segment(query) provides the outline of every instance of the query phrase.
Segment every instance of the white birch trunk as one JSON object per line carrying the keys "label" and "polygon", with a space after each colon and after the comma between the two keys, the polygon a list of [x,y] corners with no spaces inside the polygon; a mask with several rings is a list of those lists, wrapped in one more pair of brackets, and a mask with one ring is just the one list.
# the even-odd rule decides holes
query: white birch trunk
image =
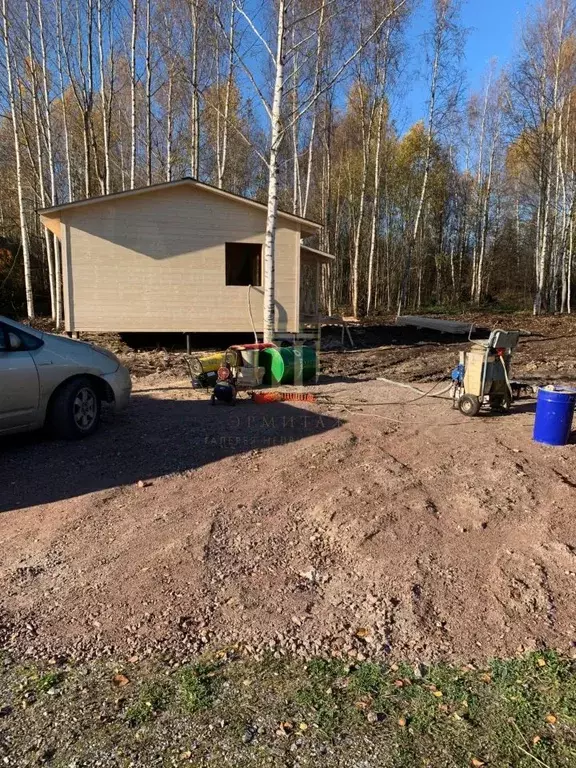
{"label": "white birch trunk", "polygon": [[62,105],[62,110],[64,134],[65,160],[66,170],[67,188],[68,192],[66,201],[70,202],[73,198],[70,144],[68,120],[64,79],[64,71],[62,57],[62,48],[64,45],[64,40],[62,16],[62,0],[56,0],[58,40],[56,48],[57,52],[57,65],[59,74],[60,94]]}
{"label": "white birch trunk", "polygon": [[[32,104],[36,151],[36,163],[38,171],[38,183],[39,197],[42,207],[47,207],[50,201],[46,193],[44,159],[44,149],[42,143],[39,109],[39,87],[37,79],[36,58],[34,53],[32,37],[32,24],[30,0],[26,0],[26,36],[28,47],[29,66],[32,90]],[[51,240],[49,231],[44,228],[44,240],[48,274],[51,314],[51,319],[55,321],[55,306],[56,302],[55,293],[54,267]]]}
{"label": "white birch trunk", "polygon": [[[146,154],[147,184],[152,185],[152,103],[151,86],[152,78],[151,55],[151,0],[146,0],[146,46],[145,56],[146,78],[145,96],[146,106]],[[168,167],[169,178],[171,178],[171,157]],[[170,101],[172,94],[172,80],[170,79]],[[171,126],[170,128],[170,145],[171,143]]]}
{"label": "white birch trunk", "polygon": [[92,0],[88,0],[88,10],[90,15],[87,40],[82,26],[81,15],[81,4],[76,5],[77,41],[77,61],[81,76],[80,81],[82,91],[78,92],[78,85],[75,79],[70,63],[69,54],[65,48],[70,79],[78,105],[82,115],[83,131],[84,166],[84,194],[86,198],[90,197],[90,116],[92,93],[90,86],[91,78],[87,81],[85,67],[84,50],[88,48],[86,58],[90,72],[92,64],[91,52],[91,18]]}
{"label": "white birch trunk", "polygon": [[374,194],[372,215],[369,252],[368,271],[367,300],[366,312],[368,316],[372,309],[373,299],[374,265],[376,251],[377,235],[377,227],[379,215],[379,207],[380,195],[379,195],[381,171],[381,154],[384,110],[385,104],[383,94],[381,94],[378,110],[376,143],[374,165]]}
{"label": "white birch trunk", "polygon": [[120,160],[120,169],[121,187],[122,191],[126,191],[127,187],[127,181],[129,181],[129,168],[130,162],[126,163],[125,134],[123,128],[123,114],[119,109],[117,118],[119,127],[118,142],[118,148]]}
{"label": "white birch trunk", "polygon": [[[549,280],[549,264],[548,253],[550,245],[551,189],[555,155],[555,144],[558,139],[559,95],[561,72],[561,61],[564,51],[564,47],[567,11],[567,2],[562,0],[558,31],[558,38],[554,47],[554,75],[551,110],[552,114],[552,132],[543,202],[542,236],[537,256],[536,272],[537,276],[537,287],[533,308],[534,314],[539,314],[542,310],[542,301],[547,281]],[[546,95],[542,96],[545,104]]]}
{"label": "white birch trunk", "polygon": [[222,138],[218,161],[218,187],[222,190],[224,183],[224,179],[226,171],[228,156],[229,126],[230,105],[234,72],[234,45],[235,23],[235,5],[232,1],[230,13],[230,23],[228,39],[228,64],[225,95],[225,100],[223,114]]}
{"label": "white birch trunk", "polygon": [[574,233],[573,228],[573,219],[572,217],[569,227],[569,247],[567,271],[567,287],[566,310],[568,314],[571,314],[572,281],[573,250]]}
{"label": "white birch trunk", "polygon": [[[48,79],[48,61],[46,45],[42,0],[38,0],[37,8],[42,65],[42,80],[44,104],[44,120],[46,135],[50,189],[50,205],[57,205],[57,196],[53,141],[53,128]],[[53,258],[49,258],[53,265],[54,304],[54,315],[56,330],[60,329],[62,317],[62,298],[60,273],[58,239],[46,230],[44,231],[49,240],[53,238],[53,251],[50,244],[46,246],[53,252]]]}
{"label": "white birch trunk", "polygon": [[10,27],[7,12],[7,0],[2,0],[3,34],[8,95],[13,131],[13,136],[16,166],[16,174],[20,227],[21,243],[23,259],[26,303],[28,319],[33,319],[35,315],[34,308],[34,300],[32,283],[28,233],[24,204],[22,172],[21,153],[18,131],[16,101],[13,78],[13,60],[10,42]]}
{"label": "white birch trunk", "polygon": [[[295,116],[292,122],[292,160],[293,164],[292,169],[292,212],[296,215],[300,212],[301,208],[300,170],[299,151],[299,121]],[[296,49],[292,56],[292,115],[296,116],[298,112],[299,98],[298,92],[299,82],[298,65],[299,57],[298,52]],[[296,14],[296,4],[292,3],[292,48],[295,49],[296,42],[294,18]]]}
{"label": "white birch trunk", "polygon": [[37,8],[42,62],[42,78],[44,105],[44,119],[47,143],[48,163],[50,186],[50,201],[53,206],[57,203],[56,180],[54,159],[53,138],[52,112],[50,106],[50,102],[48,78],[48,62],[46,46],[43,13],[42,0],[38,0]]}
{"label": "white birch trunk", "polygon": [[173,125],[173,75],[172,68],[170,65],[169,75],[167,101],[167,124],[166,147],[166,181],[172,181],[172,161]]}
{"label": "white birch trunk", "polygon": [[[316,130],[317,118],[317,109],[315,106],[312,116],[309,140],[308,142],[307,165],[304,196],[301,213],[302,217],[306,217],[309,203],[313,162],[313,153]],[[325,14],[326,0],[322,0],[319,16],[317,34],[316,58],[314,80],[314,98],[318,95],[320,88],[320,81],[323,37],[322,32]]]}
{"label": "white birch trunk", "polygon": [[270,342],[274,340],[275,326],[275,254],[276,226],[278,206],[278,155],[282,139],[281,122],[281,110],[284,87],[284,48],[286,0],[279,0],[278,7],[278,15],[276,65],[273,100],[271,115],[271,138],[269,160],[269,179],[266,230],[264,254],[264,341]]}
{"label": "white birch trunk", "polygon": [[[417,241],[423,211],[427,193],[431,164],[431,154],[436,118],[436,105],[437,93],[440,70],[440,63],[443,41],[443,30],[444,18],[437,20],[438,27],[435,37],[434,56],[432,68],[427,130],[426,135],[425,165],[417,210],[411,235],[409,241],[404,273],[401,285],[398,307],[398,315],[400,315],[406,303],[412,260]],[[419,294],[420,292],[421,282],[419,282]]]}
{"label": "white birch trunk", "polygon": [[107,195],[110,191],[110,125],[108,117],[109,111],[105,72],[104,41],[102,19],[102,0],[97,0],[97,23],[100,90],[101,109],[103,138],[104,164],[103,193]]}
{"label": "white birch trunk", "polygon": [[479,251],[478,257],[474,300],[477,306],[481,303],[483,275],[488,232],[490,199],[492,192],[492,184],[494,157],[496,148],[494,147],[490,157],[489,165],[486,182],[486,188],[484,196],[481,218]]}
{"label": "white birch trunk", "polygon": [[200,132],[199,92],[198,73],[198,0],[189,0],[192,25],[192,83],[191,106],[191,131],[190,158],[191,176],[196,179],[199,177],[199,154]]}
{"label": "white birch trunk", "polygon": [[360,248],[361,244],[365,210],[370,148],[373,127],[374,111],[373,105],[370,107],[370,111],[367,128],[365,123],[364,108],[364,96],[361,84],[362,123],[363,157],[362,176],[358,217],[354,231],[354,242],[352,272],[352,311],[355,318],[357,318],[359,313]]}
{"label": "white birch trunk", "polygon": [[136,55],[138,23],[138,0],[132,0],[132,27],[131,50],[131,62],[130,66],[131,78],[131,151],[130,178],[130,187],[135,189],[136,169],[137,144],[136,137],[136,115],[137,97],[136,80],[137,76],[136,69]]}
{"label": "white birch trunk", "polygon": [[488,107],[492,78],[492,71],[491,69],[485,91],[480,129],[478,155],[476,179],[475,191],[476,195],[475,208],[476,219],[475,228],[476,237],[473,249],[472,277],[470,297],[474,302],[479,294],[478,289],[478,267],[480,256],[481,245],[480,245],[484,205],[483,192],[482,193],[484,158],[484,148]]}

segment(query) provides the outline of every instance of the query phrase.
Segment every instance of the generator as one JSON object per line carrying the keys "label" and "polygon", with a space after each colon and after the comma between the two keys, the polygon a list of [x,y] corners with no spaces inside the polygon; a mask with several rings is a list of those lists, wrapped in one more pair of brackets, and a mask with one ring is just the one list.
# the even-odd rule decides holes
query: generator
{"label": "generator", "polygon": [[520,336],[519,332],[513,331],[509,332],[498,329],[491,332],[488,340],[472,340],[471,350],[460,352],[459,364],[452,372],[452,393],[453,407],[459,409],[465,416],[477,416],[484,405],[495,411],[505,411],[509,409],[513,398],[513,392],[510,375],[512,357]]}
{"label": "generator", "polygon": [[236,378],[233,373],[230,365],[226,360],[223,365],[218,368],[217,375],[217,379],[211,397],[211,403],[213,406],[218,402],[222,402],[232,406],[236,405],[237,393],[238,391]]}
{"label": "generator", "polygon": [[265,368],[258,365],[260,351],[275,346],[270,343],[254,343],[256,344],[237,345],[231,346],[224,354],[224,358],[217,370],[217,377],[211,397],[211,403],[222,402],[235,405],[239,389],[250,389],[261,386],[265,372]]}

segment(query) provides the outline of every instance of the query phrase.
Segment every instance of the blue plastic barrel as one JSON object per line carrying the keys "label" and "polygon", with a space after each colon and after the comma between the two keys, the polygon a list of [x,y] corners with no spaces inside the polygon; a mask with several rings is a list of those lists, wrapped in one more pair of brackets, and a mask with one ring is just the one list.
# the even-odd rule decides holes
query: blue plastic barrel
{"label": "blue plastic barrel", "polygon": [[552,390],[539,388],[533,437],[536,442],[554,446],[562,446],[567,444],[571,436],[573,416],[576,405],[576,390],[558,387]]}

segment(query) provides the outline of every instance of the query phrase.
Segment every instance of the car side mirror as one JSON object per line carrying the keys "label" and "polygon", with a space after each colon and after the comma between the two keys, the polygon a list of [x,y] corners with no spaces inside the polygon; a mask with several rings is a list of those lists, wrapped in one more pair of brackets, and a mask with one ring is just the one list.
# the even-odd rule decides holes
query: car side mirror
{"label": "car side mirror", "polygon": [[8,333],[8,347],[9,351],[20,351],[23,347],[22,341],[19,336],[13,333]]}

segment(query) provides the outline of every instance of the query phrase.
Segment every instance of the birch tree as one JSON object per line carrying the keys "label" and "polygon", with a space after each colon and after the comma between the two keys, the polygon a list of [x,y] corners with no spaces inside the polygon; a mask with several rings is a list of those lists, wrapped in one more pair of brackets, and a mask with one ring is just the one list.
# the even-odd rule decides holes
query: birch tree
{"label": "birch tree", "polygon": [[132,0],[132,19],[130,71],[131,81],[131,126],[130,183],[130,187],[135,189],[136,183],[137,138],[137,49],[138,27],[138,0]]}
{"label": "birch tree", "polygon": [[105,41],[104,42],[103,0],[97,0],[97,9],[96,14],[97,24],[98,54],[100,89],[100,106],[102,122],[103,150],[103,178],[102,182],[103,194],[108,194],[111,190],[110,183],[111,175],[110,162],[111,158],[110,143],[112,96],[114,89],[114,46],[113,37],[110,26],[108,30],[109,48],[109,71],[106,73],[106,59],[104,51]]}
{"label": "birch tree", "polygon": [[16,177],[20,230],[21,246],[23,262],[27,315],[29,319],[33,319],[35,315],[28,233],[23,187],[22,163],[18,123],[13,65],[14,61],[12,48],[11,29],[7,8],[7,0],[2,0],[2,32],[4,48],[8,97],[12,127],[16,172]]}
{"label": "birch tree", "polygon": [[[39,78],[42,74],[37,65],[35,47],[33,40],[33,26],[36,27],[36,21],[32,17],[31,0],[25,0],[25,25],[28,56],[28,64],[30,87],[30,97],[32,108],[36,155],[34,161],[38,183],[38,195],[41,205],[45,207],[50,204],[50,199],[47,195],[45,173],[45,156],[40,117],[40,87]],[[44,242],[47,266],[50,297],[51,315],[52,319],[56,320],[56,290],[54,274],[54,263],[51,234],[45,228],[44,235]]]}
{"label": "birch tree", "polygon": [[461,32],[458,26],[458,17],[460,6],[459,0],[434,0],[434,15],[432,32],[429,38],[429,61],[430,67],[428,109],[426,128],[426,144],[421,189],[412,229],[407,235],[408,239],[404,272],[401,285],[398,306],[398,314],[400,315],[406,303],[411,267],[427,196],[431,165],[433,141],[442,122],[454,108],[454,98],[457,93],[455,86],[459,86],[459,72],[454,66],[459,60],[462,45]]}
{"label": "birch tree", "polygon": [[[228,149],[230,130],[230,109],[234,77],[235,15],[235,3],[232,1],[230,5],[230,18],[227,49],[227,65],[225,79],[225,88],[224,103],[222,113],[222,119],[220,120],[220,110],[218,107],[217,116],[217,186],[221,189],[223,188],[228,160]],[[219,100],[220,87],[217,81],[217,97]],[[222,129],[220,132],[220,122],[222,123]]]}
{"label": "birch tree", "polygon": [[555,214],[556,206],[558,149],[561,142],[562,113],[575,83],[572,49],[575,32],[574,8],[570,0],[546,0],[528,21],[523,31],[521,52],[510,79],[513,102],[511,111],[522,140],[523,160],[530,169],[536,185],[535,212],[536,236],[534,244],[534,262],[535,284],[533,311],[536,315],[544,310],[547,302],[555,305],[554,254],[558,246]]}
{"label": "birch tree", "polygon": [[72,167],[67,104],[64,77],[63,48],[65,44],[64,39],[62,4],[62,0],[55,0],[57,21],[57,43],[56,47],[57,59],[57,66],[60,90],[60,97],[64,138],[64,148],[66,175],[67,201],[73,200]]}
{"label": "birch tree", "polygon": [[[406,4],[406,0],[400,0],[378,20],[357,46],[342,62],[329,83],[300,100],[296,113],[288,111],[288,119],[282,124],[285,84],[285,68],[301,45],[303,41],[292,35],[288,20],[288,12],[296,0],[279,0],[274,12],[275,44],[270,45],[247,11],[242,0],[234,0],[237,10],[266,52],[274,73],[271,101],[266,98],[246,63],[242,63],[245,72],[260,98],[270,122],[268,161],[268,172],[267,215],[264,254],[264,341],[272,341],[275,331],[275,244],[278,207],[279,155],[283,140],[295,122],[313,107],[323,92],[340,79],[353,61],[357,58],[376,36],[391,16],[396,13]],[[321,6],[309,11],[299,5],[299,12],[294,14],[292,24],[297,25],[321,12]],[[340,12],[337,7],[333,13]]]}
{"label": "birch tree", "polygon": [[198,0],[188,0],[191,26],[191,114],[190,151],[190,173],[193,178],[199,178],[200,154],[200,106],[199,83],[199,4]]}
{"label": "birch tree", "polygon": [[490,67],[482,100],[482,105],[477,119],[478,127],[476,132],[477,150],[477,167],[475,183],[475,213],[474,242],[472,258],[471,299],[476,305],[480,304],[483,294],[483,287],[485,265],[490,228],[491,210],[493,203],[493,191],[495,176],[502,158],[501,146],[505,96],[503,79],[495,77],[495,63]]}
{"label": "birch tree", "polygon": [[[576,206],[576,26],[573,0],[539,0],[524,22],[517,54],[507,67],[495,65],[487,87],[472,96],[466,115],[457,108],[462,36],[458,16],[459,0],[433,0],[434,21],[425,37],[427,90],[424,117],[405,129],[402,108],[410,61],[422,41],[403,34],[411,0],[275,0],[267,3],[231,0],[0,0],[4,64],[1,84],[6,116],[0,123],[0,167],[5,183],[0,192],[0,234],[24,263],[23,275],[0,252],[0,299],[8,311],[31,302],[46,307],[51,296],[56,323],[61,317],[59,241],[41,229],[36,208],[190,173],[221,188],[267,202],[266,238],[263,247],[266,338],[277,330],[274,270],[278,207],[323,223],[317,246],[336,255],[334,266],[321,274],[321,295],[326,311],[373,316],[386,308],[468,302],[478,307],[488,298],[543,312],[572,311]],[[426,3],[413,12],[428,13]],[[497,70],[506,69],[504,85]]]}
{"label": "birch tree", "polygon": [[[50,188],[49,205],[55,205],[58,201],[56,178],[56,171],[52,108],[49,83],[51,74],[47,50],[43,2],[38,0],[37,5],[37,12],[41,57],[42,88],[43,102],[43,120],[46,137],[46,146]],[[47,251],[49,247],[48,243],[53,243],[53,311],[56,329],[60,328],[62,319],[61,259],[58,239],[45,229],[45,235],[47,239]]]}
{"label": "birch tree", "polygon": [[[145,67],[146,75],[145,94],[146,116],[146,179],[148,185],[152,184],[152,57],[151,27],[152,9],[152,5],[151,0],[146,0],[145,44]],[[172,75],[170,69],[169,84],[169,121],[171,121],[172,83]],[[170,137],[167,144],[167,153],[169,154],[171,150],[171,126],[169,126],[168,135]],[[168,163],[168,178],[171,179],[171,157]]]}

